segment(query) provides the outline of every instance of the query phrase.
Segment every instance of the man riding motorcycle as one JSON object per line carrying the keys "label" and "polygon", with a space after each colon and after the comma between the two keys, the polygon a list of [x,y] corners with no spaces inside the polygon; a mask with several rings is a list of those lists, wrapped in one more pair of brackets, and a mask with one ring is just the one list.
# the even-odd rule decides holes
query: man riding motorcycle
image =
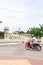
{"label": "man riding motorcycle", "polygon": [[33,48],[36,43],[36,40],[33,34],[30,39],[30,43]]}
{"label": "man riding motorcycle", "polygon": [[38,51],[42,50],[41,49],[41,48],[40,44],[37,43],[35,37],[32,35],[28,42],[26,43],[25,47],[26,49],[30,49],[30,48],[34,50],[36,49]]}

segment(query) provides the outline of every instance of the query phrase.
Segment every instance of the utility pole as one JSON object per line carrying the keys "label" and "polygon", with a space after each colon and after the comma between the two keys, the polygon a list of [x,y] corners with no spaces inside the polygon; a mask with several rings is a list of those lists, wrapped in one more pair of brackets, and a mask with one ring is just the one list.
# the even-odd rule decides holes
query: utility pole
{"label": "utility pole", "polygon": [[18,28],[19,36],[20,39],[20,29],[22,28]]}

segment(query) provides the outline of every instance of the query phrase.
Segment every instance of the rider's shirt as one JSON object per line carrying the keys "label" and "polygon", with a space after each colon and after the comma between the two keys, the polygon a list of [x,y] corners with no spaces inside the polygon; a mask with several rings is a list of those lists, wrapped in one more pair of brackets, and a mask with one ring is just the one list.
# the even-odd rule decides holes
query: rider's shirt
{"label": "rider's shirt", "polygon": [[30,44],[35,44],[36,40],[34,36],[32,39],[31,37]]}

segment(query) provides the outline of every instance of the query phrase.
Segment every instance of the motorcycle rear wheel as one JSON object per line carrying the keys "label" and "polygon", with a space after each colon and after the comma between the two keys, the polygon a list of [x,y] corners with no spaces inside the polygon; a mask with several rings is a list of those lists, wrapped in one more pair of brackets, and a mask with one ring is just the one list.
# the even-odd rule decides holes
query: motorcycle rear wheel
{"label": "motorcycle rear wheel", "polygon": [[26,44],[25,47],[27,50],[30,50],[30,46],[29,48]]}

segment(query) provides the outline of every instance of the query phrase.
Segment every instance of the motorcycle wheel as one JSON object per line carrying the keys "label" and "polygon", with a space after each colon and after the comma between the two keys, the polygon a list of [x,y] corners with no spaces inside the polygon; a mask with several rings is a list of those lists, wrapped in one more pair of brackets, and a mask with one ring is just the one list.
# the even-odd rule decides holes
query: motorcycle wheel
{"label": "motorcycle wheel", "polygon": [[37,46],[36,49],[37,51],[41,51],[41,46]]}
{"label": "motorcycle wheel", "polygon": [[26,44],[25,47],[27,50],[30,50],[30,46],[29,48]]}

